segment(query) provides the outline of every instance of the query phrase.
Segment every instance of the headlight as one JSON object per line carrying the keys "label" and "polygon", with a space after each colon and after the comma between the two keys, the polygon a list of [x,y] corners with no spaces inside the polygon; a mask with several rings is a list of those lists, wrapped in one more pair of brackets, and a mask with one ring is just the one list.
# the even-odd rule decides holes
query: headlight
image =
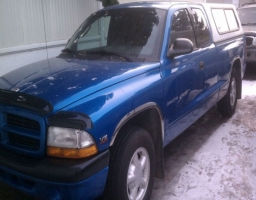
{"label": "headlight", "polygon": [[50,126],[48,130],[47,139],[47,154],[50,156],[69,158],[81,158],[88,157],[97,153],[98,151],[95,143],[93,139],[90,134],[85,131],[70,128],[66,128]]}

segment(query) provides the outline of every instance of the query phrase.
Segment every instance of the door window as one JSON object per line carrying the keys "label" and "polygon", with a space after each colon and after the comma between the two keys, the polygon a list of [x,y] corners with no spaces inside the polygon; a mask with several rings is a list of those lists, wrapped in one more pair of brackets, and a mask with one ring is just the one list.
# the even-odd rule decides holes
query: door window
{"label": "door window", "polygon": [[174,41],[178,38],[186,38],[192,41],[195,47],[195,37],[192,25],[191,20],[189,16],[188,12],[186,9],[182,9],[175,12],[172,17],[172,24],[171,33],[170,46],[173,45]]}

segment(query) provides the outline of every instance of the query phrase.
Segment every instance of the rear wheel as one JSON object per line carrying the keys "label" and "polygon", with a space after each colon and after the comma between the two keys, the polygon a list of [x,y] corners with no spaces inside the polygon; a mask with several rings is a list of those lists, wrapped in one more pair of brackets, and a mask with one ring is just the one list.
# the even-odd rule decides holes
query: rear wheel
{"label": "rear wheel", "polygon": [[235,69],[233,68],[231,73],[231,77],[229,86],[227,94],[224,97],[224,98],[219,101],[217,105],[218,109],[219,112],[225,117],[230,117],[233,115],[236,108],[237,100],[237,87],[238,89],[237,82],[238,84],[237,78],[237,74]]}
{"label": "rear wheel", "polygon": [[107,199],[115,200],[145,200],[150,199],[151,194],[154,180],[155,168],[155,157],[154,146],[151,137],[148,132],[141,128],[137,127],[130,127],[123,132],[123,137],[118,140],[117,143],[111,151],[111,158],[110,163],[109,174],[107,184],[107,190],[105,193]]}

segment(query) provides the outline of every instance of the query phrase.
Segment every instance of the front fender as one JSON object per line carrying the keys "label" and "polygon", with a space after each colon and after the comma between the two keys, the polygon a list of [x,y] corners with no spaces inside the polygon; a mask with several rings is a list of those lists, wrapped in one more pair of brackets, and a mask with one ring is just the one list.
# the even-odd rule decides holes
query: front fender
{"label": "front fender", "polygon": [[86,131],[90,133],[94,138],[98,147],[99,151],[103,151],[109,147],[116,131],[122,120],[133,111],[143,105],[153,101],[162,110],[163,88],[162,82],[159,71],[159,67],[158,67],[150,71],[139,75],[104,89],[93,94],[70,105],[61,110],[62,111],[79,113],[83,113],[87,115],[91,120],[92,124],[91,128],[87,128]]}

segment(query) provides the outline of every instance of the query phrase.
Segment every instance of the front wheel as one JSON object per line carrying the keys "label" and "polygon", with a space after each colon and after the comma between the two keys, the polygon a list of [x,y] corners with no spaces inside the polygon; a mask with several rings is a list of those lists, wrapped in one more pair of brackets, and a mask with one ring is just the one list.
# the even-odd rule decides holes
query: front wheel
{"label": "front wheel", "polygon": [[118,139],[117,143],[111,150],[112,155],[110,160],[109,173],[107,183],[107,187],[106,198],[113,200],[145,200],[149,199],[152,191],[154,179],[155,169],[155,155],[153,142],[148,132],[141,128],[137,127],[130,127],[123,132],[123,137]]}
{"label": "front wheel", "polygon": [[224,97],[224,98],[219,101],[217,105],[218,111],[225,117],[230,117],[233,115],[236,108],[237,100],[237,82],[238,84],[237,78],[237,74],[235,69],[233,68],[231,73],[231,77],[229,87],[227,93]]}

